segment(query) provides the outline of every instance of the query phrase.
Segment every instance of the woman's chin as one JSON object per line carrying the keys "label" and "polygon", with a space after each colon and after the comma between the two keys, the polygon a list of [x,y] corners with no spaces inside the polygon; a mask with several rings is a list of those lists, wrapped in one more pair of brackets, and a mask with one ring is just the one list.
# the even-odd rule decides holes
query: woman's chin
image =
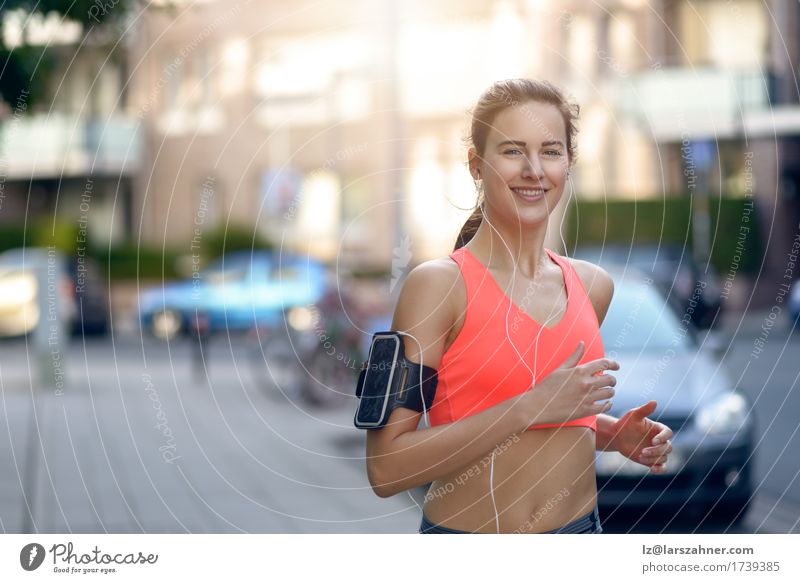
{"label": "woman's chin", "polygon": [[548,222],[549,216],[545,214],[535,216],[528,214],[518,214],[510,217],[509,220],[509,224],[522,229],[523,230],[527,230],[541,227],[543,228]]}
{"label": "woman's chin", "polygon": [[520,207],[516,209],[511,209],[511,215],[514,220],[524,225],[534,225],[548,221],[550,214],[545,204],[541,204],[539,208],[524,208]]}
{"label": "woman's chin", "polygon": [[541,198],[535,201],[523,204],[515,204],[510,210],[510,214],[518,222],[525,224],[537,224],[548,220],[560,199],[553,200],[549,198]]}
{"label": "woman's chin", "polygon": [[489,215],[489,222],[496,225],[498,221],[514,226],[518,225],[524,228],[528,228],[535,227],[547,222],[551,214],[548,209],[546,201],[543,200],[535,206],[525,206],[519,205],[512,207],[507,207],[502,210],[497,209],[498,212],[491,213],[497,218],[495,219]]}

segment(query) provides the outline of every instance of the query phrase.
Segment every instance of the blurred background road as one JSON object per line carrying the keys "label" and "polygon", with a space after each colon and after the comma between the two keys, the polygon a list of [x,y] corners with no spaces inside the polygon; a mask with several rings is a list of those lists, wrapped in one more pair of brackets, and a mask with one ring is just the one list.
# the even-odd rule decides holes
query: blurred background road
{"label": "blurred background road", "polygon": [[[128,334],[72,344],[65,363],[70,388],[59,396],[31,385],[31,349],[23,340],[5,340],[0,347],[0,381],[2,385],[2,414],[0,418],[0,459],[5,470],[0,485],[0,523],[4,532],[415,532],[421,512],[406,494],[380,500],[370,490],[364,467],[364,433],[352,428],[353,396],[342,406],[326,410],[290,400],[265,378],[268,368],[254,365],[251,339],[215,337],[203,348],[208,380],[194,368],[193,345],[188,339],[168,343]],[[797,532],[800,495],[797,424],[793,412],[800,406],[798,392],[761,390],[765,385],[793,387],[797,377],[795,360],[787,356],[800,348],[800,336],[790,336],[786,330],[775,331],[774,350],[755,361],[746,360],[761,320],[756,315],[723,330],[722,334],[735,334],[724,364],[753,398],[759,423],[758,449],[775,453],[756,457],[757,494],[742,525],[731,529],[723,524],[672,523],[666,532]],[[659,532],[664,530],[664,516],[644,522],[622,515],[605,522],[607,532]]]}
{"label": "blurred background road", "polygon": [[208,381],[196,376],[187,342],[164,345],[148,340],[143,347],[130,337],[113,345],[107,341],[87,341],[86,348],[75,346],[68,360],[69,390],[60,396],[30,387],[26,345],[3,343],[1,354],[3,406],[0,458],[6,471],[2,472],[0,515],[4,532],[254,532],[412,532],[420,512],[408,496],[383,501],[372,493],[365,474],[363,433],[352,428],[353,409],[319,410],[288,402],[276,388],[273,395],[264,391],[264,381],[253,376],[269,374],[252,368],[248,348],[239,342],[230,348],[221,339],[210,344],[205,362],[209,373]]}

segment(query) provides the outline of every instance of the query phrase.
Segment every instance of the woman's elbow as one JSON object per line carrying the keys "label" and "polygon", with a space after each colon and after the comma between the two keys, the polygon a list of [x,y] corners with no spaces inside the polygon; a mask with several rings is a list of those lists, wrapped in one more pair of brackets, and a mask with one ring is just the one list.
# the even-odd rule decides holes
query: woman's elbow
{"label": "woman's elbow", "polygon": [[372,484],[373,491],[378,497],[383,498],[388,498],[398,493],[398,491],[391,488],[390,484]]}
{"label": "woman's elbow", "polygon": [[[366,463],[369,482],[376,495],[382,498],[389,498],[411,487],[406,466],[407,462],[402,455],[398,455],[398,448],[394,441],[398,434],[393,435],[385,434],[386,428],[378,432],[369,434],[367,438],[366,455]],[[400,411],[395,411],[392,415],[396,415]],[[393,418],[389,418],[391,423]]]}
{"label": "woman's elbow", "polygon": [[388,476],[385,470],[374,460],[367,458],[367,472],[369,481],[373,491],[379,498],[389,498],[400,491],[394,486],[395,482]]}

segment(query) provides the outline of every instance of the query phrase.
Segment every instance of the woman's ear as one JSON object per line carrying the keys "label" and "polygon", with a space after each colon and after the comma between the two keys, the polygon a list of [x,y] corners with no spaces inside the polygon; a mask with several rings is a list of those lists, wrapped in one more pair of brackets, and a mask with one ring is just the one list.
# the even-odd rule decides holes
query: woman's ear
{"label": "woman's ear", "polygon": [[478,166],[479,158],[476,151],[474,147],[468,150],[469,170],[474,180],[481,180],[480,171]]}

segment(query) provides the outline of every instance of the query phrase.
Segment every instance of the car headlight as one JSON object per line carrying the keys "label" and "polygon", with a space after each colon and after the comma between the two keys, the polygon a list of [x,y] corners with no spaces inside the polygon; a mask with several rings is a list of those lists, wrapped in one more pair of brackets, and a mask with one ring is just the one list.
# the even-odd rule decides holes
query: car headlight
{"label": "car headlight", "polygon": [[750,421],[747,401],[743,396],[737,393],[730,393],[722,396],[700,410],[695,421],[696,427],[705,434],[713,435],[734,432],[745,427]]}
{"label": "car headlight", "polygon": [[15,307],[24,305],[35,301],[37,293],[37,284],[33,276],[23,274],[5,278],[0,281],[0,301],[3,307]]}
{"label": "car headlight", "polygon": [[315,306],[295,306],[288,311],[287,318],[290,325],[296,330],[302,332],[312,329],[319,319],[319,312]]}

